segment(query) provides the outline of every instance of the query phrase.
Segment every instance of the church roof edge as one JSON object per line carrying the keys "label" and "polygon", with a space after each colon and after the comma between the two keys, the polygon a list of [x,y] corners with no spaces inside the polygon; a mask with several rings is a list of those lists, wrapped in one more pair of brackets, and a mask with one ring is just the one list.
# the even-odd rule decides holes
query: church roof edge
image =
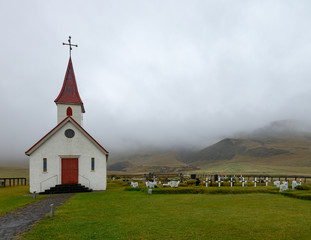
{"label": "church roof edge", "polygon": [[96,145],[106,154],[104,155],[109,155],[109,152],[102,146],[79,124],[75,121],[72,117],[68,116],[43,137],[29,149],[24,153],[28,156],[29,156],[37,149],[57,131],[67,122],[70,121],[72,122]]}

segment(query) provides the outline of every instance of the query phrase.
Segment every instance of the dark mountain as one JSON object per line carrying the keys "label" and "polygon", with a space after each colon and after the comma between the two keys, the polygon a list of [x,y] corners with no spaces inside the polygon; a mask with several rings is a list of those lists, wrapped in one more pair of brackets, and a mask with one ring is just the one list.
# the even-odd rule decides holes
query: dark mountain
{"label": "dark mountain", "polygon": [[194,162],[202,160],[206,160],[210,162],[215,162],[225,160],[229,160],[233,159],[236,155],[245,152],[246,148],[243,143],[243,141],[236,139],[230,139],[228,138],[223,140],[196,153],[187,161],[190,162]]}
{"label": "dark mountain", "polygon": [[119,162],[112,164],[108,166],[108,171],[126,171],[127,168],[129,168],[133,167],[133,164],[128,161],[123,161],[125,162]]}

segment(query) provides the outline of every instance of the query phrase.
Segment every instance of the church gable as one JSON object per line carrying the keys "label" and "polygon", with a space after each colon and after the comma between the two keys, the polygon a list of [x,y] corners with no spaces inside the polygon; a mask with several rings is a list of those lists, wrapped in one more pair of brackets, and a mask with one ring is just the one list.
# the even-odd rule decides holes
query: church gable
{"label": "church gable", "polygon": [[33,156],[37,156],[41,158],[46,157],[49,159],[54,158],[54,160],[57,155],[61,158],[75,158],[89,156],[101,156],[101,159],[106,159],[106,154],[83,133],[72,121],[68,121],[60,128],[43,143],[32,153]]}
{"label": "church gable", "polygon": [[[33,146],[27,151],[24,153],[29,156],[38,149],[49,140],[55,136],[57,136],[57,141],[62,144],[62,143],[67,144],[68,150],[72,144],[76,150],[77,149],[85,149],[85,147],[83,146],[78,146],[83,142],[85,142],[84,138],[94,145],[95,147],[106,155],[110,154],[88,133],[73,119],[69,116],[65,119],[41,139]],[[52,144],[57,146],[57,143]]]}

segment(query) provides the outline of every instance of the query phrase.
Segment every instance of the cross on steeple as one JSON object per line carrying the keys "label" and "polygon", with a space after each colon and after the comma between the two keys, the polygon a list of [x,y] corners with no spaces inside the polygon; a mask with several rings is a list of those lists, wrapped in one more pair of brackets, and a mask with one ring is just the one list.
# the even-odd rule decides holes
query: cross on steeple
{"label": "cross on steeple", "polygon": [[72,46],[78,47],[78,45],[72,44],[71,43],[71,37],[70,35],[68,40],[69,44],[67,43],[63,43],[63,45],[68,45],[69,46],[69,50],[70,56],[71,58],[71,54]]}

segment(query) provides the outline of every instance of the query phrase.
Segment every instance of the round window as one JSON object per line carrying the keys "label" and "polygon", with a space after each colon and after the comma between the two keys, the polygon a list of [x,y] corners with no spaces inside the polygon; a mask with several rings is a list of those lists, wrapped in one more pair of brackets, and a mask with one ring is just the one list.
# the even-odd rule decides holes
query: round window
{"label": "round window", "polygon": [[70,129],[67,129],[65,132],[65,136],[68,138],[73,138],[75,134],[74,130]]}

